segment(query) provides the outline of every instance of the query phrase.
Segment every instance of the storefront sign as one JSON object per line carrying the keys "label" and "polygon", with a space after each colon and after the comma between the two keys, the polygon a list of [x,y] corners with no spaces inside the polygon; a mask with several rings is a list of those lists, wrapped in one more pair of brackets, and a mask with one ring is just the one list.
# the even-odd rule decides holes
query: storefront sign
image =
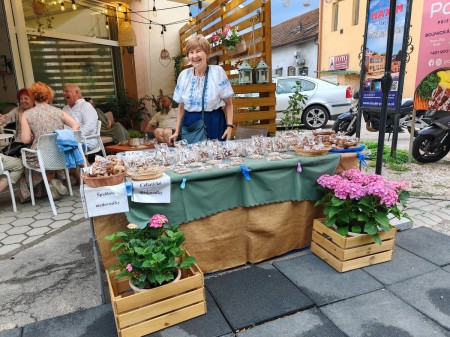
{"label": "storefront sign", "polygon": [[170,203],[171,199],[171,180],[169,176],[165,174],[161,178],[152,180],[140,181],[133,181],[133,193],[131,199],[133,202],[144,203]]}
{"label": "storefront sign", "polygon": [[81,194],[83,203],[89,217],[101,216],[102,215],[120,213],[129,211],[127,194],[125,184],[124,183],[112,186],[106,186],[97,188],[93,188],[83,184]]}
{"label": "storefront sign", "polygon": [[[368,12],[368,20],[366,28],[366,42],[364,50],[364,74],[362,86],[362,91],[360,100],[362,108],[381,108],[382,102],[381,79],[385,72],[387,39],[389,32],[388,31],[390,4],[389,0],[370,0]],[[388,96],[388,109],[395,109],[398,96],[397,90],[399,82],[403,80],[403,74],[400,73],[400,67],[403,54],[403,48],[405,28],[405,19],[407,12],[407,0],[397,0],[396,4],[395,19],[395,29],[393,33],[394,38],[393,43],[393,53],[391,61],[391,73],[393,80],[392,86]]]}
{"label": "storefront sign", "polygon": [[349,54],[345,54],[343,55],[333,56],[329,58],[329,70],[344,70],[348,69],[349,59]]}

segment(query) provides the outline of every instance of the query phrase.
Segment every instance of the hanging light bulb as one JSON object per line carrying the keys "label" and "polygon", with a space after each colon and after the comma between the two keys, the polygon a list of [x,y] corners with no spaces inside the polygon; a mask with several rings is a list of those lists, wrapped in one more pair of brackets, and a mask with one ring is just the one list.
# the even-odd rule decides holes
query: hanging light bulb
{"label": "hanging light bulb", "polygon": [[109,27],[108,16],[106,16],[106,20],[105,25],[106,23],[106,28],[108,31]]}
{"label": "hanging light bulb", "polygon": [[122,5],[123,4],[119,3],[119,8],[118,9],[121,13],[123,9],[122,10]]}
{"label": "hanging light bulb", "polygon": [[193,19],[192,18],[192,13],[190,7],[190,5],[188,5],[189,11],[189,17],[190,19],[189,20]]}
{"label": "hanging light bulb", "polygon": [[161,27],[161,36],[162,38],[164,33],[163,26],[161,26]]}
{"label": "hanging light bulb", "polygon": [[224,2],[221,4],[222,10],[224,13],[225,13],[227,9],[226,6],[226,2]]}
{"label": "hanging light bulb", "polygon": [[64,1],[61,1],[60,5],[61,7],[60,6],[61,10],[61,11],[65,11]]}
{"label": "hanging light bulb", "polygon": [[152,10],[154,18],[155,17],[157,17],[157,12],[155,2],[155,0],[153,2],[153,10]]}
{"label": "hanging light bulb", "polygon": [[198,1],[198,6],[199,12],[202,8],[202,1]]}
{"label": "hanging light bulb", "polygon": [[72,0],[72,8],[73,10],[77,10],[77,6],[75,0]]}
{"label": "hanging light bulb", "polygon": [[163,25],[163,31],[166,32],[167,31],[166,26],[167,25]]}
{"label": "hanging light bulb", "polygon": [[152,27],[150,23],[149,28],[150,33],[152,31]]}

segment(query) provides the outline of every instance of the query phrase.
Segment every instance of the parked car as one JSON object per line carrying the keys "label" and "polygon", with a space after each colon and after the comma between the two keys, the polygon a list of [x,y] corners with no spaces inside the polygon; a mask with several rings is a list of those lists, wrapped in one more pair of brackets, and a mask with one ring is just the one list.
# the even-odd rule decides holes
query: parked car
{"label": "parked car", "polygon": [[277,114],[276,121],[277,126],[281,126],[281,121],[284,115],[284,112],[288,107],[290,97],[294,91],[293,87],[296,85],[296,81],[300,81],[302,88],[301,93],[307,97],[304,109],[301,118],[302,124],[308,129],[315,129],[322,128],[327,124],[328,120],[336,120],[339,115],[350,110],[351,106],[352,90],[350,86],[337,85],[320,79],[304,76],[290,76],[286,77],[277,77],[272,80],[276,85],[276,110]]}

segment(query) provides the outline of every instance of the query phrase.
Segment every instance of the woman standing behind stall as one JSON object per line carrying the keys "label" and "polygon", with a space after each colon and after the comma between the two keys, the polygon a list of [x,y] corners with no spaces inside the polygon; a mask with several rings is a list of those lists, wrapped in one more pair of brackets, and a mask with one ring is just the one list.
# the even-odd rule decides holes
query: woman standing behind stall
{"label": "woman standing behind stall", "polygon": [[34,106],[34,102],[29,92],[26,88],[24,88],[19,90],[17,94],[17,98],[19,102],[19,106],[13,109],[9,112],[3,115],[0,115],[0,121],[6,124],[15,123],[15,134],[14,141],[3,149],[2,153],[9,156],[17,157],[21,157],[21,148],[28,146],[22,142],[21,137],[21,118],[24,111],[30,109]]}
{"label": "woman standing behind stall", "polygon": [[[41,82],[35,82],[29,89],[31,96],[34,100],[36,105],[35,107],[24,112],[21,120],[22,134],[22,141],[25,143],[32,143],[31,149],[37,149],[37,143],[40,135],[52,133],[56,130],[64,129],[64,124],[75,130],[79,130],[80,126],[73,118],[61,109],[54,107],[48,103],[53,101],[54,92],[49,86]],[[67,194],[67,188],[62,184],[60,180],[55,179],[55,171],[46,171],[52,193],[53,199],[58,200],[63,195]],[[27,155],[27,163],[32,166],[39,167],[37,156]],[[33,170],[33,186],[43,180],[40,174],[35,176]]]}
{"label": "woman standing behind stall", "polygon": [[209,139],[230,140],[233,126],[233,112],[232,97],[234,93],[226,74],[222,67],[217,65],[208,65],[207,62],[210,52],[210,45],[207,39],[202,35],[197,35],[189,39],[186,44],[186,51],[190,62],[193,67],[183,70],[178,77],[173,99],[179,103],[178,110],[177,124],[175,132],[169,139],[171,145],[177,139],[180,133],[182,126],[190,126],[202,118],[202,103],[203,91],[205,83],[205,74],[208,68],[206,89],[204,97],[204,119],[206,126],[208,140]]}

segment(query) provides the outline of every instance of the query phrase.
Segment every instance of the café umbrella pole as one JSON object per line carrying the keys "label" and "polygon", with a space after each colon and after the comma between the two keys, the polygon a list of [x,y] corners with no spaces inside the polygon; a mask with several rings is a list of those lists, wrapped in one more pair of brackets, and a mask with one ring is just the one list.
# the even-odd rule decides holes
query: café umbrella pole
{"label": "caf\u00e9 umbrella pole", "polygon": [[390,91],[393,81],[391,73],[391,69],[393,46],[395,24],[396,2],[395,0],[391,0],[390,3],[389,19],[387,35],[387,43],[385,61],[385,70],[384,75],[381,80],[382,98],[382,102],[380,118],[380,122],[378,144],[376,164],[376,168],[375,173],[381,175],[383,154],[385,137],[389,91]]}

